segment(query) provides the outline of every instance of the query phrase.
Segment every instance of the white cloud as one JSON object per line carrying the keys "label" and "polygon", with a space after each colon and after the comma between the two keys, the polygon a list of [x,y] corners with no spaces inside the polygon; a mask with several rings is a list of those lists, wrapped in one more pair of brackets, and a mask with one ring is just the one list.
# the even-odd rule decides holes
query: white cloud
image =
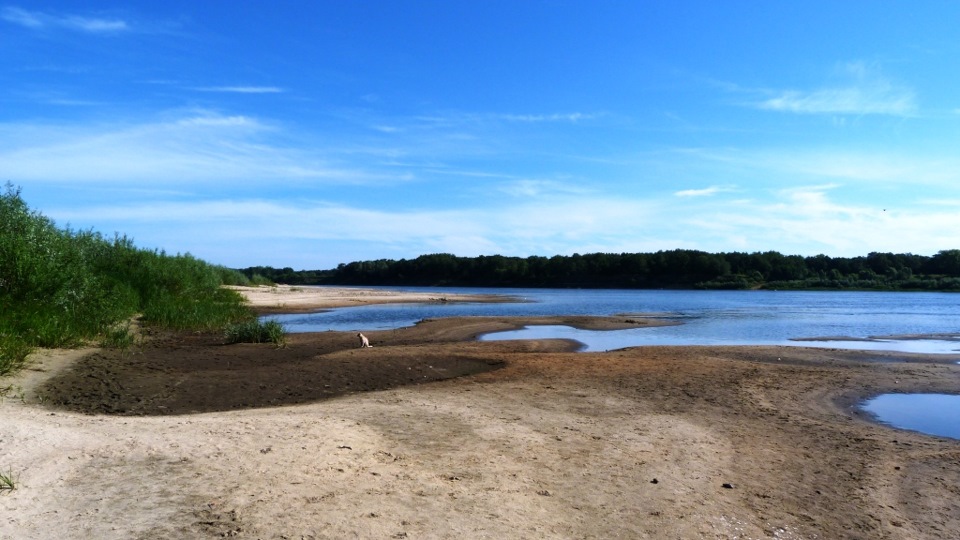
{"label": "white cloud", "polygon": [[286,91],[282,88],[273,86],[217,86],[215,87],[198,87],[194,90],[205,92],[237,93],[246,94],[259,94],[282,93]]}
{"label": "white cloud", "polygon": [[502,114],[494,116],[504,120],[522,122],[577,122],[583,120],[588,120],[596,118],[597,114],[588,114],[575,112],[572,113],[536,114]]}
{"label": "white cloud", "polygon": [[711,196],[719,193],[732,191],[732,187],[718,186],[712,186],[707,188],[682,190],[675,192],[674,195],[678,197],[698,197]]}
{"label": "white cloud", "polygon": [[39,28],[45,25],[41,15],[26,11],[20,8],[7,6],[0,10],[0,18],[9,22],[30,28]]}
{"label": "white cloud", "polygon": [[431,127],[435,128],[507,122],[514,123],[571,123],[575,124],[582,121],[597,119],[604,115],[597,113],[584,113],[578,112],[538,114],[492,113],[451,111],[432,115],[416,116],[411,119],[422,127]]}
{"label": "white cloud", "polygon": [[224,116],[205,114],[178,119],[174,122],[177,126],[194,127],[192,126],[208,127],[249,128],[253,130],[263,129],[265,126],[252,118],[241,115]]}
{"label": "white cloud", "polygon": [[[337,253],[318,253],[304,246],[327,245],[331,242],[349,242],[365,250],[368,258],[380,258],[401,249],[404,257],[439,251],[468,255],[491,254],[551,254],[584,250],[582,246],[619,243],[622,236],[632,242],[650,236],[645,230],[649,215],[657,211],[651,203],[594,198],[584,201],[572,198],[552,203],[526,202],[521,204],[484,209],[480,208],[410,211],[368,208],[328,202],[298,202],[275,200],[231,200],[145,202],[82,208],[54,208],[44,212],[59,223],[71,223],[80,228],[92,227],[108,231],[119,230],[136,239],[139,245],[162,248],[172,252],[190,252],[201,256],[225,242],[242,247],[233,255],[239,260],[280,261],[310,253],[316,262],[303,264],[312,268],[336,266]],[[273,245],[297,243],[296,253],[279,253]]]}
{"label": "white cloud", "polygon": [[953,207],[960,210],[960,198],[947,198],[933,199],[923,198],[918,201],[919,203],[927,205],[936,206],[948,206]]}
{"label": "white cloud", "polygon": [[18,7],[8,6],[0,10],[0,18],[8,22],[32,29],[61,28],[90,33],[115,33],[130,30],[130,26],[126,21],[119,19],[112,19],[82,16],[78,15],[57,15],[36,11],[29,11]]}
{"label": "white cloud", "polygon": [[[760,109],[801,114],[861,115],[877,115],[910,116],[917,111],[915,92],[907,87],[895,84],[880,73],[879,69],[863,62],[849,62],[838,66],[836,70],[839,82],[807,90],[788,89],[776,90],[752,90],[751,93],[760,93],[773,96],[751,103]],[[743,92],[739,87],[733,87],[738,91]]]}
{"label": "white cloud", "polygon": [[114,32],[128,30],[129,26],[125,21],[117,19],[100,19],[73,16],[63,19],[63,25],[87,32],[99,33],[102,32]]}
{"label": "white cloud", "polygon": [[907,116],[915,112],[916,106],[913,93],[909,91],[894,89],[886,85],[869,87],[828,88],[811,91],[783,91],[778,96],[762,101],[757,106],[762,109],[803,114],[839,114],[858,115],[877,114],[884,115]]}
{"label": "white cloud", "polygon": [[713,221],[731,233],[747,237],[754,249],[764,246],[783,252],[796,252],[802,254],[824,253],[835,256],[850,256],[863,255],[872,251],[891,252],[933,253],[951,246],[960,245],[960,234],[955,227],[956,219],[955,209],[941,209],[925,207],[906,207],[902,209],[887,209],[840,203],[831,199],[825,192],[817,190],[805,191],[800,190],[785,194],[783,200],[767,204],[755,204],[736,212],[723,211],[718,213]]}
{"label": "white cloud", "polygon": [[572,193],[586,193],[588,190],[581,186],[553,180],[521,179],[500,186],[499,190],[514,197],[531,198],[546,196],[561,195],[568,195]]}
{"label": "white cloud", "polygon": [[203,182],[215,183],[227,180],[259,182],[267,184],[280,180],[311,179],[353,183],[385,180],[388,176],[348,165],[333,165],[320,149],[296,148],[273,143],[273,135],[284,135],[276,128],[251,117],[240,115],[222,115],[202,111],[166,120],[133,124],[78,127],[55,125],[0,124],[0,175],[13,182],[79,182],[100,183],[123,182],[150,182],[161,185]]}

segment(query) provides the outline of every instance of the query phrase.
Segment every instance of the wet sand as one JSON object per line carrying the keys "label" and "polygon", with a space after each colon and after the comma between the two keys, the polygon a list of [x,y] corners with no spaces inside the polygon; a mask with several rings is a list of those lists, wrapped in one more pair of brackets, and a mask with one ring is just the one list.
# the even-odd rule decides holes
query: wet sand
{"label": "wet sand", "polygon": [[920,391],[960,393],[960,358],[793,347],[640,347],[602,353],[574,353],[576,344],[560,340],[476,342],[480,333],[545,323],[607,329],[656,322],[632,318],[465,318],[428,320],[412,328],[366,333],[375,347],[360,350],[352,333],[328,332],[291,336],[289,346],[223,345],[219,335],[154,333],[135,351],[45,351],[22,377],[0,381],[0,386],[19,385],[22,398],[9,393],[0,406],[0,471],[17,475],[19,489],[0,495],[0,538],[766,538],[956,538],[960,532],[960,441],[895,430],[876,424],[854,408],[861,399],[878,393]]}

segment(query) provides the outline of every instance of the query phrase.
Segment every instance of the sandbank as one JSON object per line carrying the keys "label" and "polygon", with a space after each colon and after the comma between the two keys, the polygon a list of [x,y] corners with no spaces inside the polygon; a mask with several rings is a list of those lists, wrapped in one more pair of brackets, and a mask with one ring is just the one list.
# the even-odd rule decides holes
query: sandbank
{"label": "sandbank", "polygon": [[427,293],[370,288],[353,287],[301,286],[277,285],[250,287],[233,286],[227,287],[243,294],[251,305],[261,313],[293,313],[317,311],[331,308],[391,303],[497,302],[517,301],[507,296],[484,294],[465,294]]}

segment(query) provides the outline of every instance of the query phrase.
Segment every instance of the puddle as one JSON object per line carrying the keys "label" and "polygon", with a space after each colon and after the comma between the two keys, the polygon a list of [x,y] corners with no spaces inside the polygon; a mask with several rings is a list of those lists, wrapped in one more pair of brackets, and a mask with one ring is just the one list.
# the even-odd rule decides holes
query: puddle
{"label": "puddle", "polygon": [[641,332],[649,332],[650,329],[605,331],[585,330],[563,325],[535,325],[515,330],[490,333],[480,336],[479,340],[484,341],[559,339],[574,340],[582,344],[579,352],[599,352],[639,345],[647,344],[645,337]]}
{"label": "puddle", "polygon": [[896,428],[920,432],[931,435],[960,439],[960,395],[936,394],[884,394],[868,400],[861,405],[862,409],[876,416],[879,421]]}

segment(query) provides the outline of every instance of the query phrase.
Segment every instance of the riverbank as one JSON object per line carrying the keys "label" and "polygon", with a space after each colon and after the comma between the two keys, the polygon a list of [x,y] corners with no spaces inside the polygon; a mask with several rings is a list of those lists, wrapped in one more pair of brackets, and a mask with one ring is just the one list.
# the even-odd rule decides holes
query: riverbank
{"label": "riverbank", "polygon": [[226,288],[238,291],[245,296],[252,307],[262,314],[311,312],[341,307],[395,303],[435,303],[458,302],[507,302],[516,300],[505,296],[482,294],[438,294],[355,287],[321,287],[277,285],[256,287],[238,286],[230,286]]}
{"label": "riverbank", "polygon": [[[291,335],[287,348],[245,344],[225,346],[217,335],[154,333],[134,352],[90,351],[58,364],[59,351],[44,351],[21,378],[0,383],[19,386],[22,399],[10,393],[0,406],[0,470],[18,477],[18,489],[0,496],[0,538],[168,538],[172,537],[303,538],[954,538],[960,529],[960,442],[890,429],[871,422],[853,407],[865,396],[894,391],[960,392],[960,370],[955,357],[783,347],[641,347],[603,353],[573,353],[576,344],[564,341],[474,342],[479,333],[531,324],[527,319],[467,317],[426,321],[412,328],[367,333],[375,347],[358,350],[355,334],[335,332]],[[630,320],[565,320],[562,324],[633,325],[646,323],[635,316]]]}

